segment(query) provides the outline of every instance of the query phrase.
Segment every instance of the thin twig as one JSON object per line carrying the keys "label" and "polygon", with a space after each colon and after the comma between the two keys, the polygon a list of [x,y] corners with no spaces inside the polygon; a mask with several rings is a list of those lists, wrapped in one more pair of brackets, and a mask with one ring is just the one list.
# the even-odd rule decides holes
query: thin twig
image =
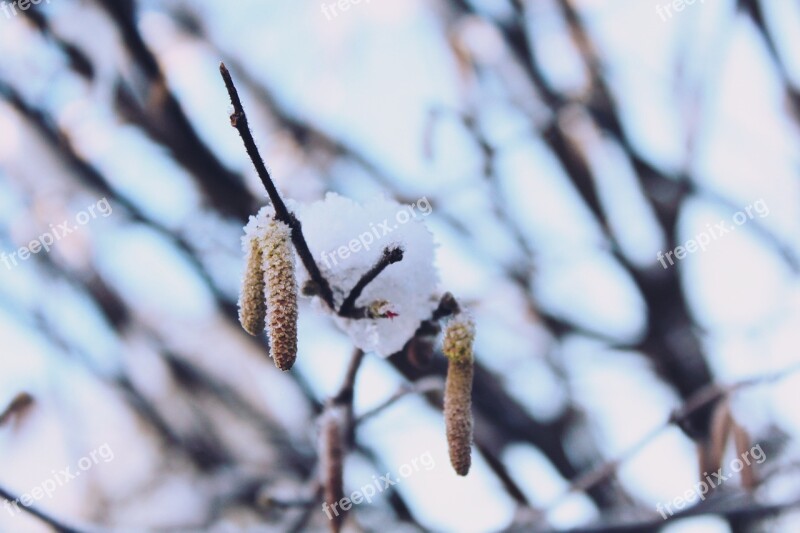
{"label": "thin twig", "polygon": [[338,393],[332,398],[332,402],[336,404],[352,404],[354,394],[354,389],[358,371],[364,359],[365,354],[363,350],[357,349],[354,352],[347,370],[344,381],[340,388]]}
{"label": "thin twig", "polygon": [[[296,521],[288,530],[289,533],[301,533],[307,530],[307,524],[312,518],[312,514],[314,506],[311,505],[303,508],[303,511]],[[314,486],[312,500],[313,498],[313,503],[318,503],[323,497],[323,485],[317,481]]]}
{"label": "thin twig", "polygon": [[664,527],[667,522],[672,522],[684,519],[710,515],[726,517],[732,519],[750,520],[775,516],[787,511],[797,509],[800,505],[800,498],[782,503],[741,505],[738,501],[724,507],[705,505],[698,505],[687,508],[672,515],[665,520],[660,517],[654,519],[635,522],[621,523],[605,523],[594,526],[579,527],[567,530],[563,533],[638,533],[644,531],[657,531]]}
{"label": "thin twig", "polygon": [[34,402],[33,398],[29,393],[22,392],[16,396],[4,411],[0,412],[0,426],[3,425],[14,416],[24,413]]}
{"label": "thin twig", "polygon": [[366,309],[358,310],[354,307],[356,301],[366,286],[375,279],[389,266],[402,260],[405,253],[402,248],[394,246],[385,248],[381,257],[371,269],[365,273],[352,289],[340,308],[339,314],[342,316],[358,318],[356,315],[366,314]]}
{"label": "thin twig", "polygon": [[429,392],[440,391],[444,389],[444,382],[441,377],[435,376],[431,376],[421,379],[409,385],[403,385],[391,396],[383,402],[374,408],[360,415],[355,421],[356,426],[373,417],[380,413],[401,399],[411,394],[424,394]]}
{"label": "thin twig", "polygon": [[241,136],[248,154],[275,208],[276,218],[288,224],[291,218],[289,212],[278,191],[266,167],[250,130],[247,116],[245,112],[237,90],[228,69],[221,62],[220,71],[231,100],[234,110],[230,117],[232,126],[238,130]]}
{"label": "thin twig", "polygon": [[302,498],[284,499],[272,496],[265,496],[259,500],[259,505],[265,508],[287,509],[296,508],[305,508],[316,505],[316,498]]}
{"label": "thin twig", "polygon": [[346,440],[347,448],[351,447],[355,439],[354,408],[354,398],[355,384],[358,372],[365,358],[365,352],[357,348],[354,352],[346,373],[345,378],[338,392],[331,400],[331,404],[344,407],[344,421],[343,434]]}
{"label": "thin twig", "polygon": [[572,481],[569,487],[549,505],[542,514],[546,515],[561,504],[570,495],[577,492],[585,492],[615,473],[620,465],[632,457],[670,426],[681,422],[687,418],[696,411],[713,402],[738,390],[779,380],[800,371],[800,363],[777,372],[740,381],[723,387],[716,384],[710,384],[694,393],[683,405],[673,411],[667,420],[659,426],[655,428],[633,446],[618,456],[594,468]]}
{"label": "thin twig", "polygon": [[333,294],[329,282],[322,274],[311,253],[307,243],[303,235],[300,221],[288,210],[279,193],[266,167],[250,130],[247,117],[237,90],[228,69],[221,62],[220,71],[231,100],[234,110],[231,116],[231,124],[239,133],[243,141],[246,150],[267,192],[275,210],[277,220],[281,221],[290,226],[292,239],[296,250],[310,277],[318,286],[320,296],[330,309],[335,309]]}
{"label": "thin twig", "polygon": [[[34,507],[22,505],[18,507],[23,511],[37,518],[55,529],[59,533],[85,533],[80,530],[73,527],[68,526],[56,519],[41,511]],[[1,487],[0,488],[0,499],[8,500],[8,502],[16,502],[20,500],[12,494]]]}

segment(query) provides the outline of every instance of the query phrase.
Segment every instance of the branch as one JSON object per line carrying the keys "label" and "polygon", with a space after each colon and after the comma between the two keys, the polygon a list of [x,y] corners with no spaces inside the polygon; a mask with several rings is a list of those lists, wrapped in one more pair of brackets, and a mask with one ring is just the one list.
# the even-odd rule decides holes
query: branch
{"label": "branch", "polygon": [[587,491],[616,472],[619,466],[637,453],[668,427],[673,424],[678,424],[687,419],[690,415],[708,405],[741,389],[776,381],[800,371],[800,363],[777,372],[740,381],[723,387],[716,384],[711,384],[699,390],[682,405],[674,410],[666,421],[654,429],[636,444],[618,456],[596,467],[572,481],[569,487],[559,496],[542,512],[544,516],[561,504],[572,493]]}
{"label": "branch", "polygon": [[356,426],[380,413],[401,399],[411,394],[417,393],[424,394],[429,392],[440,391],[444,389],[444,382],[440,376],[430,376],[421,379],[410,385],[403,385],[391,396],[386,400],[374,408],[357,417],[354,424]]}
{"label": "branch", "polygon": [[7,408],[0,413],[0,426],[3,425],[16,415],[23,415],[26,410],[34,403],[34,399],[29,393],[21,392],[14,398]]}
{"label": "branch", "polygon": [[220,71],[231,100],[234,110],[230,117],[232,126],[238,131],[243,141],[246,150],[267,192],[275,210],[277,220],[281,221],[290,226],[292,240],[299,256],[309,274],[310,278],[317,284],[320,296],[330,309],[334,310],[334,298],[329,282],[322,274],[311,253],[307,243],[303,235],[300,221],[288,210],[279,193],[266,167],[250,130],[248,120],[238,93],[228,69],[221,62]]}
{"label": "branch", "polygon": [[569,529],[564,533],[636,533],[644,531],[657,531],[669,523],[684,519],[702,516],[723,516],[730,519],[745,519],[750,520],[767,518],[778,515],[783,512],[800,507],[800,499],[783,503],[742,505],[735,501],[730,506],[721,507],[706,505],[695,506],[676,513],[665,520],[659,517],[653,519],[624,523],[605,523],[594,526],[586,526]]}
{"label": "branch", "polygon": [[353,354],[344,381],[337,394],[330,400],[335,404],[339,404],[343,405],[352,404],[354,395],[354,389],[358,371],[363,361],[365,354],[364,350],[356,349]]}
{"label": "branch", "polygon": [[291,218],[290,214],[278,192],[276,187],[261,157],[257,146],[250,130],[248,120],[237,90],[228,69],[221,62],[220,71],[231,100],[234,110],[230,117],[231,125],[236,128],[242,138],[247,152],[275,208],[277,219],[289,224]]}
{"label": "branch", "polygon": [[345,438],[347,448],[351,448],[355,440],[354,403],[354,394],[356,378],[365,356],[365,352],[357,348],[354,352],[346,373],[344,381],[338,392],[330,401],[333,406],[344,406],[344,425],[342,431]]}
{"label": "branch", "polygon": [[339,315],[344,317],[361,318],[366,315],[367,311],[365,308],[355,309],[355,302],[369,283],[375,280],[379,274],[389,266],[402,260],[404,255],[403,249],[399,247],[386,247],[381,257],[375,265],[367,272],[362,277],[356,284],[348,295],[340,308]]}
{"label": "branch", "polygon": [[312,498],[303,498],[283,499],[270,495],[266,495],[261,498],[258,503],[260,507],[269,508],[275,508],[285,510],[295,508],[306,508],[317,505],[317,501],[316,497]]}
{"label": "branch", "polygon": [[[37,518],[55,529],[59,533],[85,533],[80,530],[68,526],[56,519],[33,507],[22,505],[19,506],[19,508],[23,511]],[[0,499],[4,499],[11,503],[19,501],[19,498],[0,487]]]}

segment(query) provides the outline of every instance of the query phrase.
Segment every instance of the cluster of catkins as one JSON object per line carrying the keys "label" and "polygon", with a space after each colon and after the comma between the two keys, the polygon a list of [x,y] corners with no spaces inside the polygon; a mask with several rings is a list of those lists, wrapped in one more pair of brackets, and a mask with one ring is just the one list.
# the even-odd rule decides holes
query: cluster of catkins
{"label": "cluster of catkins", "polygon": [[[297,281],[291,229],[287,224],[276,219],[272,209],[266,206],[247,224],[242,242],[247,261],[239,302],[239,318],[243,327],[250,335],[258,336],[266,330],[273,359],[278,369],[285,371],[293,367],[297,354],[297,322],[298,318]],[[466,476],[471,466],[471,450],[473,435],[473,421],[471,407],[474,356],[473,347],[475,332],[474,323],[468,314],[459,310],[446,323],[443,338],[443,353],[449,359],[444,398],[444,413],[450,461],[457,474]],[[329,454],[331,449],[341,450],[341,446],[326,446]],[[342,461],[331,461],[335,465],[340,465]]]}
{"label": "cluster of catkins", "polygon": [[244,329],[253,336],[259,335],[266,329],[273,359],[277,368],[284,371],[289,370],[295,362],[297,353],[297,329],[298,311],[295,260],[291,239],[291,229],[287,224],[276,219],[268,208],[264,208],[257,217],[253,217],[245,228],[243,243],[246,255],[246,268],[239,303],[239,319]]}

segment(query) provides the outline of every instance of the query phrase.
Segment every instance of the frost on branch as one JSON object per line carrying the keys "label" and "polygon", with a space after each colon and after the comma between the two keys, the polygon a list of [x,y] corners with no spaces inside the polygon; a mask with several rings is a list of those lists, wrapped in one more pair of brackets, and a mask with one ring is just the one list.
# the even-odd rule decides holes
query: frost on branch
{"label": "frost on branch", "polygon": [[[293,206],[301,222],[307,243],[324,277],[328,279],[334,292],[335,305],[338,311],[353,286],[378,262],[386,247],[399,246],[404,252],[402,261],[390,265],[366,286],[356,302],[356,307],[365,307],[374,318],[359,319],[343,318],[317,300],[318,308],[334,316],[339,326],[347,332],[357,347],[386,357],[402,349],[423,321],[429,318],[437,305],[436,294],[439,279],[434,264],[435,248],[432,235],[422,221],[422,213],[382,197],[375,198],[363,205],[334,193],[329,193],[324,200],[305,205]],[[309,278],[304,271],[300,276],[301,285]]]}

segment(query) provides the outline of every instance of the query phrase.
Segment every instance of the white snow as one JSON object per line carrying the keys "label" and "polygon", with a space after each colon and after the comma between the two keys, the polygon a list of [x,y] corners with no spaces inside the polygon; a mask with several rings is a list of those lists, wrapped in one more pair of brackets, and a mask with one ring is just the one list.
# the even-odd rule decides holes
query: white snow
{"label": "white snow", "polygon": [[[422,321],[430,317],[437,304],[438,274],[434,266],[435,247],[432,235],[423,222],[425,214],[417,206],[420,202],[406,206],[380,196],[362,204],[331,192],[323,200],[303,205],[293,203],[291,207],[302,223],[303,231],[311,252],[323,274],[331,284],[337,309],[358,281],[378,260],[387,246],[398,245],[405,251],[403,260],[388,267],[366,287],[356,302],[356,306],[368,306],[384,300],[383,310],[397,314],[392,318],[364,319],[346,319],[336,316],[336,324],[350,336],[356,347],[387,357],[400,350],[412,336]],[[309,278],[305,269],[299,269],[298,275],[300,286]],[[317,298],[316,307],[332,315],[336,315]]]}
{"label": "white snow", "polygon": [[270,223],[275,213],[274,209],[270,204],[261,208],[255,216],[250,216],[249,220],[244,229],[245,234],[242,238],[242,248],[243,252],[248,253],[250,249],[250,244],[253,238],[258,238],[263,241],[267,236],[267,232]]}

